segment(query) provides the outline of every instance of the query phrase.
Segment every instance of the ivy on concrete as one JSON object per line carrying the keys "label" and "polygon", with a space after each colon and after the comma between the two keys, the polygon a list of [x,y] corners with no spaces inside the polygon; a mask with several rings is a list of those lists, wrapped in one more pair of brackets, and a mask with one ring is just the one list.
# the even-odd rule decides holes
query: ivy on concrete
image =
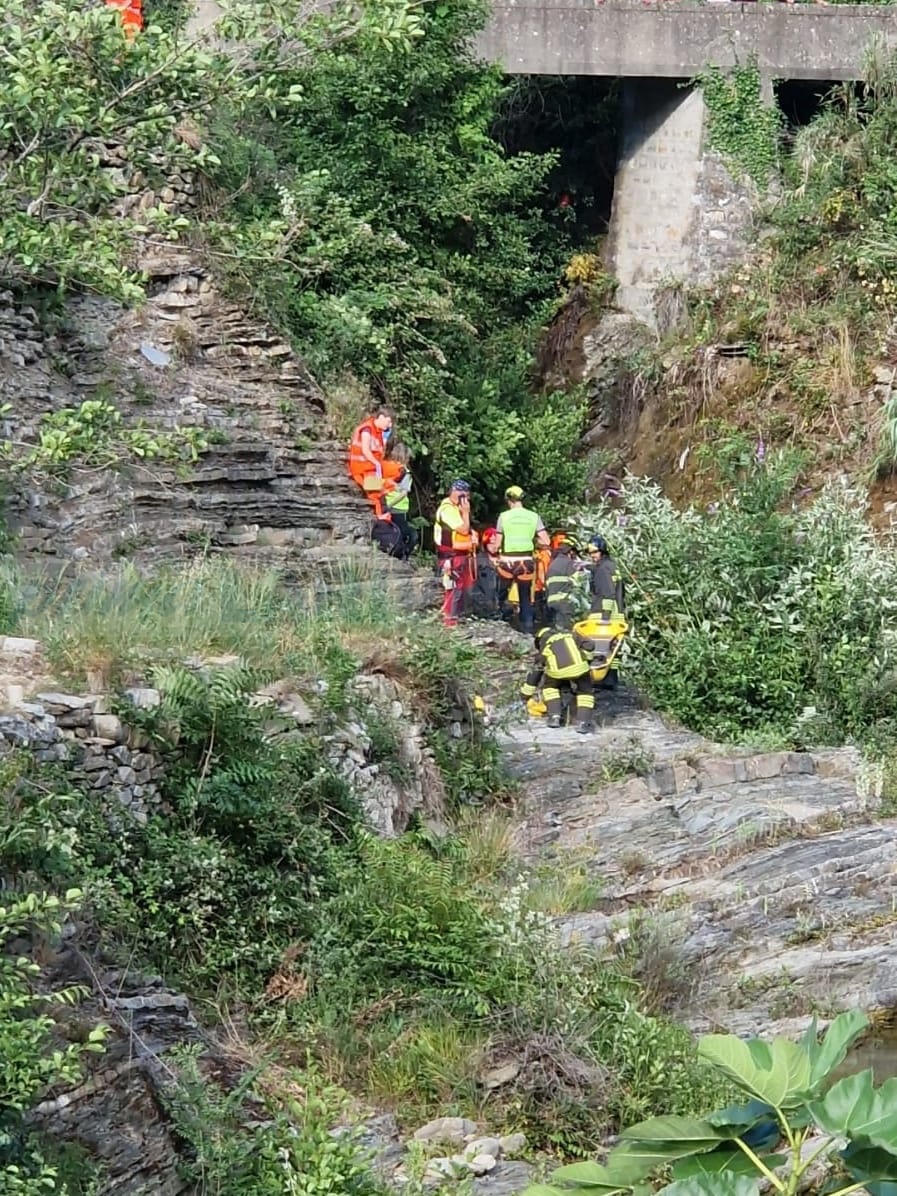
{"label": "ivy on concrete", "polygon": [[708,116],[709,146],[720,153],[737,176],[747,176],[761,188],[765,187],[778,164],[782,114],[777,105],[765,103],[762,92],[762,78],[755,61],[727,72],[714,65],[709,66],[692,81],[702,89]]}

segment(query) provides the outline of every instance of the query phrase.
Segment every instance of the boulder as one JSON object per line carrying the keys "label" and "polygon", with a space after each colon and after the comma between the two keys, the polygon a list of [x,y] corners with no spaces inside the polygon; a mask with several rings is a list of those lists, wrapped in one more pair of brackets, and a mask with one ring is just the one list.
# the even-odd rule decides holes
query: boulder
{"label": "boulder", "polygon": [[445,1143],[463,1146],[467,1138],[477,1132],[477,1127],[476,1123],[468,1119],[460,1117],[440,1117],[429,1122],[417,1129],[413,1135],[413,1140],[420,1142]]}

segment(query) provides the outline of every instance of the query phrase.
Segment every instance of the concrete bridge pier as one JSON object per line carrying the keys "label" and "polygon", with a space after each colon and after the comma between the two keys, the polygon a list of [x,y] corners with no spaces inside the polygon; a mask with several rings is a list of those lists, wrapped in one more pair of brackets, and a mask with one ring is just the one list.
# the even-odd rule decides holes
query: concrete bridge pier
{"label": "concrete bridge pier", "polygon": [[627,78],[623,82],[619,154],[608,243],[608,266],[618,279],[617,305],[661,330],[666,320],[662,312],[664,292],[678,283],[709,283],[735,262],[744,251],[751,222],[752,197],[750,185],[735,182],[717,155],[706,148],[706,111],[701,91],[674,79]]}

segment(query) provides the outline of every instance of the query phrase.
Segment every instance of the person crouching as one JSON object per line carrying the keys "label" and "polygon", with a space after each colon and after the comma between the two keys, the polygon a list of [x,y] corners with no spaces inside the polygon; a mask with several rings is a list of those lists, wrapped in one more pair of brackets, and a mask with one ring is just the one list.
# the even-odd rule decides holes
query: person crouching
{"label": "person crouching", "polygon": [[575,713],[571,713],[571,722],[575,722],[577,733],[585,734],[594,730],[594,713],[595,699],[589,661],[586,654],[593,646],[587,641],[580,642],[571,632],[545,628],[538,632],[535,639],[536,651],[532,666],[519,693],[526,701],[540,690],[547,710],[547,726],[561,727],[564,706],[563,693],[568,690]]}

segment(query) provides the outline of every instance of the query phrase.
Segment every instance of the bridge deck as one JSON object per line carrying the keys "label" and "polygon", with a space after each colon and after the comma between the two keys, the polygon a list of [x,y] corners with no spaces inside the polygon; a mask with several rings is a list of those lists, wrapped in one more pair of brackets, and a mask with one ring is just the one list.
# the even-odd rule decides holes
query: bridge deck
{"label": "bridge deck", "polygon": [[489,25],[477,41],[478,55],[500,63],[512,74],[578,75],[688,78],[711,63],[724,67],[746,63],[752,54],[766,77],[789,79],[847,80],[864,78],[869,47],[877,42],[897,50],[897,7],[767,3],[703,3],[650,0],[639,3],[590,0],[496,0]]}

